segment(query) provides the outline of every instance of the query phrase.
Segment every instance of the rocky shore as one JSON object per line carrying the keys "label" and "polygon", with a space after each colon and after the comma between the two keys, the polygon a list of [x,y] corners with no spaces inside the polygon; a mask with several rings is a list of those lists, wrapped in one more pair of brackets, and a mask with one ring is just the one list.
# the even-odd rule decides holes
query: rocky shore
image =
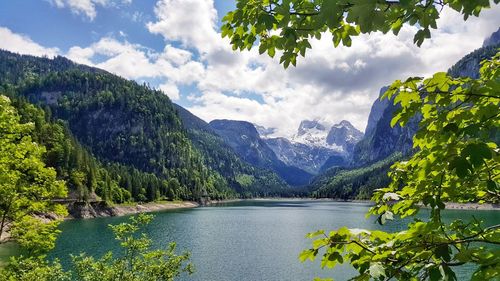
{"label": "rocky shore", "polygon": [[446,203],[446,209],[450,209],[469,210],[495,210],[499,211],[500,209],[500,205],[498,204],[489,204],[469,203]]}
{"label": "rocky shore", "polygon": [[68,211],[69,215],[67,219],[95,218],[100,217],[122,216],[146,212],[153,212],[172,209],[193,208],[200,206],[198,203],[191,201],[167,201],[163,202],[154,202],[133,204],[109,205],[104,202],[76,203],[68,205]]}

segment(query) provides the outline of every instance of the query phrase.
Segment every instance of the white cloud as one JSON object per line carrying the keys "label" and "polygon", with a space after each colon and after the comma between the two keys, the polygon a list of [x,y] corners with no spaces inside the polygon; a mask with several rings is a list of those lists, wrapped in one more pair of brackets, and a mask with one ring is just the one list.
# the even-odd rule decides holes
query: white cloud
{"label": "white cloud", "polygon": [[0,27],[0,49],[3,49],[22,54],[26,54],[38,56],[46,56],[51,57],[56,56],[59,52],[59,48],[47,48],[40,45],[31,40],[29,37],[21,34],[14,33],[9,29],[4,27]]}
{"label": "white cloud", "polygon": [[97,15],[97,6],[107,7],[108,6],[119,6],[120,4],[127,5],[132,3],[132,0],[123,0],[119,1],[115,0],[48,0],[50,3],[58,8],[66,8],[70,9],[72,13],[79,15],[83,15],[91,21],[93,21]]}
{"label": "white cloud", "polygon": [[[212,0],[159,0],[155,7],[156,20],[145,24],[150,32],[162,36],[166,47],[160,51],[154,51],[138,44],[130,43],[123,35],[119,39],[105,37],[87,46],[74,46],[67,53],[68,57],[78,62],[96,66],[130,79],[141,81],[156,81],[158,87],[174,100],[181,102],[185,99],[194,104],[188,109],[208,121],[218,118],[246,120],[269,127],[277,127],[279,135],[292,135],[302,119],[317,119],[329,124],[347,119],[360,129],[364,129],[371,105],[378,95],[379,89],[395,80],[415,75],[425,76],[437,71],[444,71],[464,55],[481,46],[483,40],[499,27],[500,5],[482,13],[480,18],[472,18],[464,23],[461,15],[448,9],[443,12],[438,24],[439,29],[433,31],[431,40],[426,41],[420,49],[413,44],[414,27],[405,26],[398,35],[375,33],[354,38],[352,47],[333,48],[330,36],[326,35],[319,41],[312,41],[313,49],[309,51],[306,58],[299,58],[298,66],[284,70],[277,58],[272,59],[258,53],[256,48],[243,52],[233,52],[227,38],[222,40],[217,28],[218,15]],[[45,49],[25,37],[19,36],[24,40],[39,47],[25,48],[32,51],[57,53],[58,49]],[[190,92],[184,93],[179,90],[184,85],[191,85]],[[23,49],[22,44],[18,43],[13,49]],[[52,0],[66,3],[71,0]],[[112,0],[98,0],[102,3]]]}
{"label": "white cloud", "polygon": [[166,82],[168,83],[161,84],[159,87],[159,89],[163,91],[170,99],[174,100],[174,101],[179,99],[180,98],[179,91],[177,87],[174,83]]}
{"label": "white cloud", "polygon": [[150,32],[164,36],[165,40],[172,41],[181,41],[186,47],[195,48],[202,52],[208,52],[214,48],[214,46],[219,44],[220,38],[217,32],[215,31],[217,18],[217,12],[214,6],[213,0],[162,0],[157,2],[155,9],[155,13],[159,21],[146,23]]}
{"label": "white cloud", "polygon": [[[80,63],[86,64],[98,67],[130,79],[136,79],[156,77],[159,75],[155,66],[151,61],[149,57],[146,49],[139,45],[129,43],[126,41],[122,42],[110,37],[105,37],[85,48],[76,46],[71,48],[67,54],[68,58]],[[103,61],[95,62],[95,56],[100,56],[105,58]]]}
{"label": "white cloud", "polygon": [[[292,135],[302,119],[319,119],[330,124],[346,118],[362,130],[365,126],[371,105],[378,95],[379,89],[395,80],[414,75],[428,75],[437,71],[444,71],[464,55],[481,46],[483,39],[498,28],[500,12],[498,5],[483,13],[480,18],[471,18],[465,24],[460,14],[450,10],[444,10],[438,23],[439,29],[432,32],[433,37],[420,48],[413,44],[414,27],[405,26],[399,35],[375,33],[354,38],[352,47],[334,48],[328,35],[321,40],[312,42],[313,48],[304,59],[300,59],[296,68],[283,69],[276,59],[260,56],[255,49],[240,53],[232,51],[226,39],[222,39],[215,26],[217,17],[212,0],[158,0],[155,11],[158,20],[146,24],[151,32],[162,36],[167,43],[180,42],[184,47],[199,52],[196,60],[204,65],[194,81],[202,94],[195,97],[190,93],[190,100],[196,102],[189,109],[207,121],[216,118],[242,119],[279,129],[279,134]],[[188,73],[176,73],[174,82],[181,83]]]}

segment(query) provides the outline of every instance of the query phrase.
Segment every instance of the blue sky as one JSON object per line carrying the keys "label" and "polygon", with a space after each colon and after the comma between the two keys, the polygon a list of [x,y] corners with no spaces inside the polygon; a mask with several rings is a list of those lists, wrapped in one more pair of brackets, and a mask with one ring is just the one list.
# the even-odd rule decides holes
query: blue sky
{"label": "blue sky", "polygon": [[140,82],[147,81],[153,86],[161,89],[172,99],[207,121],[218,118],[246,120],[268,127],[276,127],[278,135],[291,136],[302,119],[316,119],[328,126],[345,119],[351,121],[357,128],[364,129],[371,105],[378,95],[379,89],[395,80],[414,75],[428,75],[437,71],[444,71],[465,54],[481,46],[484,39],[500,26],[500,9],[497,5],[465,24],[459,14],[445,9],[438,23],[439,29],[433,32],[433,37],[419,49],[411,42],[415,28],[404,26],[399,36],[377,34],[356,38],[351,48],[334,48],[326,35],[323,40],[313,42],[313,49],[305,59],[299,60],[298,67],[283,70],[277,60],[258,55],[257,50],[246,52],[233,52],[226,40],[221,38],[219,32],[220,20],[225,13],[234,8],[235,2],[230,0],[30,0],[15,1],[0,0],[0,48],[35,55],[62,55],[81,63],[92,65]]}

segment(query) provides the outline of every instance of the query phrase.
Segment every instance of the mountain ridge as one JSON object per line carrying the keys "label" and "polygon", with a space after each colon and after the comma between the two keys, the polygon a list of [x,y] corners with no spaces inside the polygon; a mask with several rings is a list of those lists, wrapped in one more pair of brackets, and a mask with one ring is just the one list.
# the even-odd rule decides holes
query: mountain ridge
{"label": "mountain ridge", "polygon": [[293,186],[300,186],[308,184],[312,175],[305,171],[297,167],[287,165],[279,159],[271,148],[267,144],[265,140],[261,139],[257,130],[251,122],[222,119],[217,120],[212,120],[209,124],[214,131],[244,160],[249,163],[258,167],[269,169],[275,172],[289,184]]}

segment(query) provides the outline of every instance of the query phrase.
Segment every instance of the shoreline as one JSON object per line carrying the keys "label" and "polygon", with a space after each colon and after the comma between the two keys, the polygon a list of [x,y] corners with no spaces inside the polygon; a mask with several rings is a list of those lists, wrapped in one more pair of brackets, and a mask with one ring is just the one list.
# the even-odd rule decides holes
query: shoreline
{"label": "shoreline", "polygon": [[199,203],[192,201],[161,201],[157,202],[137,203],[124,204],[108,205],[103,202],[93,202],[68,205],[68,216],[64,217],[63,220],[80,219],[88,219],[104,217],[114,217],[131,215],[141,213],[149,213],[170,210],[194,208],[201,206]]}
{"label": "shoreline", "polygon": [[156,212],[165,210],[186,209],[191,208],[195,208],[201,206],[199,203],[192,201],[174,201],[170,202],[150,202],[141,204],[125,205],[115,205],[110,207],[115,211],[114,216],[123,216],[132,214]]}
{"label": "shoreline", "polygon": [[[246,201],[273,201],[282,200],[297,201],[304,200],[321,202],[322,201],[327,201],[343,203],[361,203],[363,204],[374,203],[369,200],[345,200],[329,198],[302,198],[292,197],[288,198],[276,197],[270,198],[251,198],[243,199],[239,198],[222,200],[211,200],[203,204],[192,201],[169,201],[151,202],[140,204],[120,204],[109,206],[104,206],[100,205],[94,206],[90,203],[88,203],[78,210],[78,215],[70,214],[63,218],[53,216],[49,214],[37,217],[48,221],[58,219],[68,220],[77,219],[88,219],[106,217],[115,217],[131,215],[141,213],[150,213],[159,212],[167,210],[175,210],[196,208],[205,206],[209,206],[227,203]],[[496,211],[500,211],[500,204],[459,203],[446,203],[446,209],[451,210]],[[11,240],[10,234],[8,228],[0,238],[0,242],[6,242]],[[428,208],[422,205],[421,208]]]}
{"label": "shoreline", "polygon": [[[331,198],[302,198],[292,197],[288,198],[284,197],[270,197],[266,198],[257,198],[239,199],[229,201],[267,201],[280,200],[297,201],[304,200],[321,202],[322,201],[328,201],[342,203],[354,203],[369,204],[373,204],[373,201],[365,199],[359,199],[347,200]],[[449,202],[445,203],[446,209],[451,210],[462,210],[495,211],[500,211],[500,204],[494,204],[486,203],[482,204],[478,203],[458,203]],[[421,204],[420,207],[423,208],[428,208]]]}
{"label": "shoreline", "polygon": [[[101,202],[93,202],[70,206],[68,206],[69,215],[63,218],[64,220],[79,219],[87,219],[105,217],[114,217],[131,215],[141,213],[151,213],[170,210],[188,209],[214,205],[241,201],[246,199],[228,199],[224,200],[211,200],[204,203],[201,203],[193,201],[164,201],[141,203],[118,204],[109,206]],[[57,219],[55,218],[47,218],[50,219]]]}
{"label": "shoreline", "polygon": [[483,204],[475,203],[453,203],[447,202],[449,203],[445,203],[446,208],[444,209],[457,210],[475,210],[496,211],[500,211],[500,205],[498,204],[491,204],[487,203]]}

